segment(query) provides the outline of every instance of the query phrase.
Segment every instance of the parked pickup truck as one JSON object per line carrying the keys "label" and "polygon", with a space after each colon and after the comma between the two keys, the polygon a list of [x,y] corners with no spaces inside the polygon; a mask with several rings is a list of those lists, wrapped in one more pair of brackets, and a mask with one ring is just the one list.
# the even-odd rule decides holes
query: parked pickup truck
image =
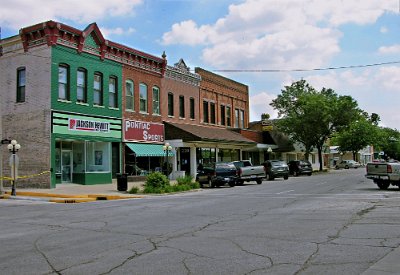
{"label": "parked pickup truck", "polygon": [[252,181],[256,181],[257,184],[261,184],[266,175],[263,166],[253,166],[251,162],[248,160],[244,160],[240,161],[234,161],[232,162],[236,168],[238,173],[237,185],[242,185],[245,181],[247,182]]}
{"label": "parked pickup truck", "polygon": [[385,190],[392,184],[392,185],[400,187],[400,163],[396,162],[371,162],[366,164],[366,178],[371,179],[375,182],[380,189]]}

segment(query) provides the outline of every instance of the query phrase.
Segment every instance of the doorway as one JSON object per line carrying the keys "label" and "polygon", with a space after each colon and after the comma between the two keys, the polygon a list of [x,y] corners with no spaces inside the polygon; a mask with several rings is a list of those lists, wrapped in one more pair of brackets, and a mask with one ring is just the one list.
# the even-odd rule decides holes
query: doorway
{"label": "doorway", "polygon": [[185,172],[186,175],[190,175],[190,148],[188,147],[184,147],[180,148],[180,170]]}
{"label": "doorway", "polygon": [[72,150],[62,150],[61,153],[61,182],[64,183],[71,183],[72,181],[72,156]]}

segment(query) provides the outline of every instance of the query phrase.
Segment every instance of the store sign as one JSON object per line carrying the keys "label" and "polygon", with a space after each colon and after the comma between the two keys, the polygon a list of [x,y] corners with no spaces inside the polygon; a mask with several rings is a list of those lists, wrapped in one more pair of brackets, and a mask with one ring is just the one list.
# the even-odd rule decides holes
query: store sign
{"label": "store sign", "polygon": [[110,123],[108,122],[104,122],[89,120],[70,118],[69,117],[68,130],[77,131],[97,132],[101,132],[106,133],[110,132]]}
{"label": "store sign", "polygon": [[156,123],[130,120],[124,120],[124,136],[125,140],[134,141],[159,142],[164,142],[164,125]]}

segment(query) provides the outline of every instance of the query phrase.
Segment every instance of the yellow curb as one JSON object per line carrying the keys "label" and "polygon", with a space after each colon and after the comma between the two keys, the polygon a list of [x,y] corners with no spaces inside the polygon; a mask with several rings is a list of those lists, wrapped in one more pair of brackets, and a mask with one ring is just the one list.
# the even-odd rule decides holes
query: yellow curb
{"label": "yellow curb", "polygon": [[94,198],[53,198],[55,199],[50,199],[49,202],[60,203],[77,203],[92,202],[97,200]]}
{"label": "yellow curb", "polygon": [[9,199],[11,196],[12,195],[4,194],[2,195],[0,195],[0,199]]}

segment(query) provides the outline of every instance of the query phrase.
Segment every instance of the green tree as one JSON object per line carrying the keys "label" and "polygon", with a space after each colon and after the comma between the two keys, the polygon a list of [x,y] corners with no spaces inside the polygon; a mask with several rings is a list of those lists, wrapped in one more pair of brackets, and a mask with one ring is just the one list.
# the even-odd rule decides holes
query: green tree
{"label": "green tree", "polygon": [[353,156],[353,160],[359,160],[356,157],[358,152],[367,146],[375,143],[378,139],[378,131],[379,129],[374,122],[374,120],[364,116],[360,116],[358,120],[351,122],[349,126],[343,129],[336,134],[332,141],[335,145],[339,146],[339,150],[342,152],[352,152]]}
{"label": "green tree", "polygon": [[324,88],[320,91],[316,90],[304,80],[300,80],[291,84],[291,86],[285,86],[281,93],[270,105],[278,110],[278,114],[281,119],[276,123],[279,130],[288,135],[292,141],[302,143],[306,150],[306,159],[313,148],[317,148],[321,171],[323,169],[322,162],[322,151],[327,139],[336,131],[346,127],[353,121],[359,117],[361,112],[358,108],[357,102],[351,96],[339,96],[331,89]]}
{"label": "green tree", "polygon": [[395,159],[400,160],[400,133],[398,130],[390,128],[384,127],[378,129],[378,136],[376,142],[374,143],[375,151],[380,151],[384,152],[384,157],[387,158],[391,158]]}

